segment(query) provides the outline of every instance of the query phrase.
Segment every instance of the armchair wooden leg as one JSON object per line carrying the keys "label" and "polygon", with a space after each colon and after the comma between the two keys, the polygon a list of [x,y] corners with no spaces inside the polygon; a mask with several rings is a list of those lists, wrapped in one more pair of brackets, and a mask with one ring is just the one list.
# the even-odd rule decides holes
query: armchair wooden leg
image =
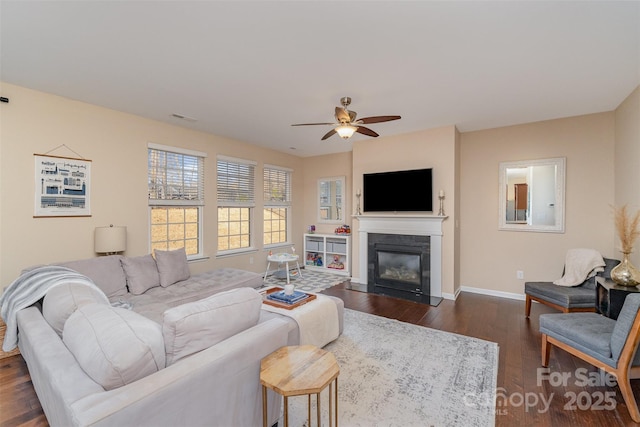
{"label": "armchair wooden leg", "polygon": [[542,365],[543,367],[547,367],[549,362],[551,346],[548,341],[547,339],[547,335],[546,334],[542,334],[542,342],[541,349],[542,361]]}
{"label": "armchair wooden leg", "polygon": [[630,415],[634,422],[640,422],[640,414],[631,386],[629,377],[627,373],[623,373],[617,378],[618,382],[618,385],[622,393],[623,398],[627,406]]}
{"label": "armchair wooden leg", "polygon": [[525,308],[525,317],[528,318],[529,318],[531,309],[531,303],[532,303],[531,299],[529,295],[526,295]]}

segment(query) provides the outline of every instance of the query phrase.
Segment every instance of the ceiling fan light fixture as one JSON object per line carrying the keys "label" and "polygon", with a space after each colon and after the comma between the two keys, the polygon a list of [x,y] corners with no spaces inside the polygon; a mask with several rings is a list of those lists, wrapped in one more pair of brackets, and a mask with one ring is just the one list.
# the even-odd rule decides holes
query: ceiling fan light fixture
{"label": "ceiling fan light fixture", "polygon": [[335,129],[341,138],[346,139],[350,138],[355,132],[358,128],[354,126],[348,125],[341,125],[335,128]]}

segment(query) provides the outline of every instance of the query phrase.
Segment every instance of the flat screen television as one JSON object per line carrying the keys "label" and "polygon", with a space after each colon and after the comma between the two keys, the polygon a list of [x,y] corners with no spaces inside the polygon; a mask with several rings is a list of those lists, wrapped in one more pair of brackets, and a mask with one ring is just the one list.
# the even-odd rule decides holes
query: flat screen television
{"label": "flat screen television", "polygon": [[432,212],[432,168],[426,169],[408,170],[363,174],[363,212]]}

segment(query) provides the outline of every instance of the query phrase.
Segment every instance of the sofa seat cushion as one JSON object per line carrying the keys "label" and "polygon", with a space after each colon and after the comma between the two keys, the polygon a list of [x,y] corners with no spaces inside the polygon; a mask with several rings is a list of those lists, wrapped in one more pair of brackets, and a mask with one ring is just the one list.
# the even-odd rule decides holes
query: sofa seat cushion
{"label": "sofa seat cushion", "polygon": [[122,299],[132,304],[133,310],[157,322],[162,324],[162,315],[164,311],[172,307],[202,299],[217,293],[232,289],[243,287],[257,288],[263,285],[263,279],[261,274],[244,270],[229,268],[215,270],[192,275],[188,280],[182,281],[166,288],[160,287],[153,288],[141,295],[128,295]]}
{"label": "sofa seat cushion", "polygon": [[56,332],[61,337],[66,320],[82,305],[93,303],[97,303],[109,305],[109,301],[105,294],[97,289],[83,284],[70,282],[51,288],[44,297],[42,308],[43,317]]}
{"label": "sofa seat cushion", "polygon": [[224,340],[257,324],[260,316],[262,297],[256,290],[249,288],[241,288],[219,293],[204,299],[174,307],[164,312],[162,326],[166,356],[166,365],[170,365],[185,357],[210,347]]}
{"label": "sofa seat cushion", "polygon": [[62,263],[57,264],[74,270],[90,278],[106,295],[110,300],[117,299],[128,294],[125,274],[121,264],[121,255],[112,255],[110,256],[103,256]]}
{"label": "sofa seat cushion", "polygon": [[87,375],[106,390],[110,390],[138,380],[165,367],[165,354],[161,325],[129,310],[94,303],[81,306],[66,321],[63,331],[63,341]]}
{"label": "sofa seat cushion", "polygon": [[129,292],[136,295],[139,295],[154,287],[160,286],[160,278],[155,259],[149,253],[148,255],[136,257],[123,257],[121,261],[126,277],[127,285]]}
{"label": "sofa seat cushion", "polygon": [[553,313],[540,315],[540,332],[546,334],[562,341],[571,343],[574,347],[578,348],[584,352],[593,356],[606,363],[611,363],[612,359],[611,338],[616,321],[596,313]]}
{"label": "sofa seat cushion", "polygon": [[552,302],[563,307],[595,307],[596,301],[596,293],[594,288],[581,286],[577,287],[567,287],[555,285],[551,282],[525,282],[525,294]]}

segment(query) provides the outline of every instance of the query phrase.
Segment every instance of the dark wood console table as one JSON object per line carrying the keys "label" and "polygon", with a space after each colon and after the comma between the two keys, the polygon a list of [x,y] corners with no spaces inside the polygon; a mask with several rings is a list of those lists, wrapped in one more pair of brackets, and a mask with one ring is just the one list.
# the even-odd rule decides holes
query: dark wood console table
{"label": "dark wood console table", "polygon": [[640,287],[630,287],[617,285],[611,280],[600,277],[596,277],[596,307],[598,312],[612,319],[616,320],[623,306],[626,296],[632,293],[640,293]]}

